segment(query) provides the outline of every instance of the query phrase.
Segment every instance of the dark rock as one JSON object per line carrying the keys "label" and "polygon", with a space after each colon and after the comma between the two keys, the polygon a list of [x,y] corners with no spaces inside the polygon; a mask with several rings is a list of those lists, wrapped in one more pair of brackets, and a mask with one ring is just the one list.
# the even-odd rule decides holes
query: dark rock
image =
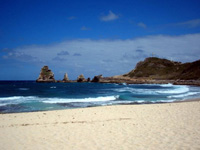
{"label": "dark rock", "polygon": [[35,81],[38,82],[55,82],[56,80],[54,78],[54,73],[47,67],[49,66],[44,66],[41,70],[40,74],[37,80]]}
{"label": "dark rock", "polygon": [[88,77],[87,82],[90,82],[91,79],[89,78]]}
{"label": "dark rock", "polygon": [[97,75],[99,76],[94,76],[94,77],[91,82],[100,82],[100,79],[104,77],[101,75]]}
{"label": "dark rock", "polygon": [[86,80],[83,74],[82,74],[78,76],[77,81],[78,82],[86,82]]}

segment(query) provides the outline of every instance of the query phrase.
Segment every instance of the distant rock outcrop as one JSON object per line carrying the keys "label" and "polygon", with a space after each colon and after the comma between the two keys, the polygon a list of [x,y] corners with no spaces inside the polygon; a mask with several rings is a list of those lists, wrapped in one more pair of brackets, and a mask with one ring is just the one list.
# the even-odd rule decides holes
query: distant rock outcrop
{"label": "distant rock outcrop", "polygon": [[90,82],[91,79],[89,78],[87,78],[87,82]]}
{"label": "distant rock outcrop", "polygon": [[83,74],[82,74],[78,76],[77,81],[78,82],[86,82],[87,81],[84,76]]}
{"label": "distant rock outcrop", "polygon": [[91,82],[100,82],[100,79],[104,76],[101,75],[97,75],[99,76],[94,76],[94,77]]}
{"label": "distant rock outcrop", "polygon": [[69,82],[68,74],[66,72],[64,76],[63,82]]}
{"label": "distant rock outcrop", "polygon": [[54,75],[54,73],[47,67],[49,66],[44,66],[41,70],[40,74],[37,80],[35,81],[38,82],[55,82]]}

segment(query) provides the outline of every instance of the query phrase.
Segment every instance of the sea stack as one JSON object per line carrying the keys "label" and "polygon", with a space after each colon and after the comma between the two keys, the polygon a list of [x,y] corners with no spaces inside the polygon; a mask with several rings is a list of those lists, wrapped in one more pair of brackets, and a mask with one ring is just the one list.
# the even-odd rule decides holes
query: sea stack
{"label": "sea stack", "polygon": [[54,73],[50,70],[48,66],[43,66],[45,67],[42,67],[40,74],[37,80],[35,81],[38,82],[55,82],[54,75]]}
{"label": "sea stack", "polygon": [[68,74],[66,72],[64,76],[63,82],[69,82]]}
{"label": "sea stack", "polygon": [[78,76],[77,81],[78,82],[86,82],[86,80],[83,74],[82,74]]}

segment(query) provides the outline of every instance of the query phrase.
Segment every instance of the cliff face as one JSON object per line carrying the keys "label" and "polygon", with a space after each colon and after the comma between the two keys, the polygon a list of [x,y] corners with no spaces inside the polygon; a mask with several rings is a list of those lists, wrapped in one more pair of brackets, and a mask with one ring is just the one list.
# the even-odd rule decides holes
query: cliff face
{"label": "cliff face", "polygon": [[52,71],[47,67],[49,66],[44,66],[41,70],[40,74],[37,80],[35,81],[38,82],[55,82],[54,75]]}
{"label": "cliff face", "polygon": [[150,79],[169,80],[178,80],[176,79],[185,80],[200,80],[200,60],[191,63],[187,63],[183,64],[179,62],[176,62],[165,59],[162,59],[154,57],[149,57],[151,58],[147,58],[143,61],[139,62],[136,66],[136,68],[127,74],[126,74],[123,76],[134,78],[145,78]]}

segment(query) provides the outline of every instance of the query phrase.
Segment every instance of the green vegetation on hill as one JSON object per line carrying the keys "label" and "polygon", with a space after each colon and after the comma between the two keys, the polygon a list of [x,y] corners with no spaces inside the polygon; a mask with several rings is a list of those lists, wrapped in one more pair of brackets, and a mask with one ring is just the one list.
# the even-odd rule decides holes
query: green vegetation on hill
{"label": "green vegetation on hill", "polygon": [[124,76],[126,76],[134,78],[139,78],[158,79],[167,80],[174,79],[178,79],[185,80],[196,79],[194,80],[200,79],[200,60],[192,63],[187,63],[183,64],[179,62],[176,62],[165,59],[162,59],[154,57],[149,57],[151,58],[147,58],[143,61],[139,62],[136,66],[136,68]]}

